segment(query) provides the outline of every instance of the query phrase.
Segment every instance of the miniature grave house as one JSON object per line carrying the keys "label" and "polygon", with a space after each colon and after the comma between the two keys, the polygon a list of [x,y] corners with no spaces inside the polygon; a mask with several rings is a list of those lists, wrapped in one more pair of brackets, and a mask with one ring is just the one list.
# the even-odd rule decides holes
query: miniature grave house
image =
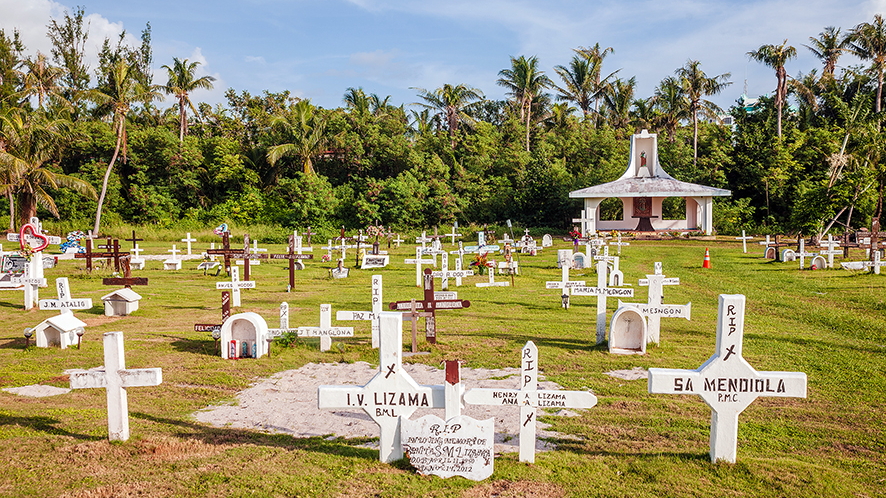
{"label": "miniature grave house", "polygon": [[45,348],[56,345],[63,349],[77,344],[76,330],[79,328],[84,328],[88,325],[74,316],[73,313],[64,313],[50,317],[42,322],[34,328],[34,333],[36,340],[36,347]]}
{"label": "miniature grave house", "polygon": [[221,328],[221,356],[225,359],[250,358],[259,358],[267,353],[268,345],[266,338],[268,334],[268,327],[266,321],[258,314],[251,312],[234,314],[224,322]]}
{"label": "miniature grave house", "polygon": [[139,308],[139,300],[143,297],[129,288],[122,288],[101,297],[104,304],[104,308],[105,316],[128,316]]}
{"label": "miniature grave house", "polygon": [[[569,198],[584,199],[584,208],[587,214],[581,221],[581,233],[586,236],[600,230],[656,231],[661,230],[699,230],[711,236],[713,228],[713,197],[731,196],[731,191],[678,181],[665,172],[659,162],[657,146],[657,134],[651,134],[644,130],[632,136],[628,166],[623,175],[615,181],[570,192]],[[685,219],[662,220],[662,202],[669,197],[680,197],[686,200]],[[622,205],[621,219],[601,220],[600,203],[608,198],[618,198]]]}

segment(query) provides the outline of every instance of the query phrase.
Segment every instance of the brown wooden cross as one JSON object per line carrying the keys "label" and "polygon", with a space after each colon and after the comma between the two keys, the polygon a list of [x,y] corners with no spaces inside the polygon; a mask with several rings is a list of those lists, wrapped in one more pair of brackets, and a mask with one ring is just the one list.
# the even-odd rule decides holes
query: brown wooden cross
{"label": "brown wooden cross", "polygon": [[242,253],[230,248],[230,232],[226,231],[221,235],[223,240],[221,249],[210,249],[206,251],[207,254],[212,255],[222,255],[224,258],[224,266],[227,275],[230,275],[231,261],[231,257],[239,257]]}
{"label": "brown wooden cross", "polygon": [[[142,277],[132,277],[130,263],[131,256],[127,253],[125,253],[126,255],[120,258],[124,276],[120,277],[104,278],[102,281],[103,285],[122,285],[127,288],[131,288],[132,285],[148,285],[148,278]],[[117,243],[115,239],[115,247]]]}
{"label": "brown wooden cross", "polygon": [[74,256],[79,259],[86,259],[86,266],[87,272],[92,272],[92,259],[114,259],[115,271],[120,273],[120,262],[123,257],[129,258],[130,252],[120,252],[119,247],[119,240],[107,238],[107,244],[98,246],[98,248],[111,249],[108,251],[97,253],[92,251],[92,239],[86,239],[86,253],[76,253]]}
{"label": "brown wooden cross", "polygon": [[143,241],[145,239],[138,238],[136,237],[136,233],[134,229],[132,232],[132,238],[130,239],[123,239],[126,241],[130,241],[134,249],[137,245],[138,240],[139,241]]}
{"label": "brown wooden cross", "polygon": [[425,318],[434,317],[433,312],[425,312],[417,310],[415,298],[410,301],[409,310],[402,313],[403,319],[405,321],[411,321],[412,337],[412,344],[411,349],[412,353],[418,353],[417,344],[417,323],[419,318]]}
{"label": "brown wooden cross", "polygon": [[311,237],[316,233],[312,232],[311,233],[311,229],[310,224],[307,228],[307,230],[303,232],[303,235],[306,236],[306,243],[305,241],[306,246],[311,246]]}
{"label": "brown wooden cross", "polygon": [[420,300],[400,301],[389,303],[389,309],[398,311],[411,310],[413,304],[419,309],[430,312],[431,316],[425,317],[425,322],[426,340],[432,344],[436,344],[436,337],[435,314],[436,310],[442,310],[461,309],[470,307],[470,301],[458,299],[442,300],[436,300],[434,293],[434,281],[431,268],[425,268],[423,278],[423,285],[424,299]]}
{"label": "brown wooden cross", "polygon": [[879,250],[878,245],[880,237],[886,236],[886,232],[881,232],[879,220],[875,220],[872,222],[871,231],[869,234],[870,240],[870,260],[874,262],[874,253]]}
{"label": "brown wooden cross", "polygon": [[219,340],[221,327],[230,316],[231,300],[230,302],[231,295],[230,291],[222,291],[222,319],[221,324],[194,324],[194,332],[212,332],[216,343],[216,354],[219,354]]}

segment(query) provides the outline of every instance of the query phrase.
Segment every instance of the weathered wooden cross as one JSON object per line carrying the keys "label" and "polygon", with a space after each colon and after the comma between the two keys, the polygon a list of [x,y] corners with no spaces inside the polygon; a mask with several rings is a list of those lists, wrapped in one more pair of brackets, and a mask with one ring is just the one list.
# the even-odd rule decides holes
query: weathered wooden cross
{"label": "weathered wooden cross", "polygon": [[732,463],[736,462],[738,425],[738,415],[757,398],[762,396],[785,397],[806,397],[807,379],[805,372],[758,372],[743,359],[742,350],[746,299],[744,295],[729,295],[721,294],[719,298],[715,354],[696,370],[649,368],[648,393],[679,394],[694,394],[700,396],[712,410],[710,437],[710,455],[712,463],[721,460]]}
{"label": "weathered wooden cross", "polygon": [[[105,285],[122,285],[127,288],[131,288],[132,285],[148,285],[148,278],[144,277],[132,277],[131,272],[130,257],[127,252],[127,256],[121,258],[121,264],[123,272],[123,277],[119,277],[103,278],[102,283]],[[115,248],[116,246],[116,240],[115,242]]]}
{"label": "weathered wooden cross", "polygon": [[[434,292],[434,281],[431,268],[424,269],[423,283],[424,299],[414,301],[417,308],[425,311],[429,311],[433,314],[425,319],[426,339],[430,344],[436,344],[436,336],[435,315],[437,310],[444,310],[461,309],[470,307],[470,301],[458,299],[436,299]],[[409,310],[411,301],[397,301],[389,303],[389,309],[399,311]]]}
{"label": "weathered wooden cross", "polygon": [[336,320],[342,321],[361,320],[369,320],[371,324],[371,343],[373,348],[379,348],[379,323],[378,319],[383,309],[383,303],[382,299],[383,294],[382,275],[376,275],[371,276],[371,307],[372,311],[336,311]]}
{"label": "weathered wooden cross", "polygon": [[162,383],[162,372],[161,368],[127,369],[125,365],[123,332],[108,332],[103,335],[104,359],[104,370],[77,371],[70,374],[70,387],[74,389],[95,388],[105,388],[107,397],[108,427],[110,441],[125,441],[129,439],[129,426],[127,388],[132,387],[156,386]]}
{"label": "weathered wooden cross", "polygon": [[221,293],[222,297],[222,319],[220,324],[194,324],[194,332],[211,332],[216,342],[216,354],[219,354],[219,346],[218,342],[222,326],[226,320],[231,316],[231,295],[230,291],[224,291]]}
{"label": "weathered wooden cross", "polygon": [[382,312],[379,317],[380,325],[379,372],[364,386],[319,386],[318,391],[318,408],[330,410],[353,409],[363,409],[380,427],[379,450],[379,459],[383,462],[392,462],[403,457],[400,435],[400,417],[409,418],[417,408],[445,408],[445,395],[443,385],[433,386],[419,385],[402,367],[402,318],[400,313]]}
{"label": "weathered wooden cross", "polygon": [[476,388],[468,390],[464,395],[464,402],[470,404],[500,406],[508,405],[520,407],[520,442],[519,461],[532,463],[535,461],[536,419],[537,408],[590,408],[596,405],[598,399],[589,391],[539,390],[537,385],[539,366],[538,350],[533,341],[528,341],[522,350],[520,385],[520,389]]}

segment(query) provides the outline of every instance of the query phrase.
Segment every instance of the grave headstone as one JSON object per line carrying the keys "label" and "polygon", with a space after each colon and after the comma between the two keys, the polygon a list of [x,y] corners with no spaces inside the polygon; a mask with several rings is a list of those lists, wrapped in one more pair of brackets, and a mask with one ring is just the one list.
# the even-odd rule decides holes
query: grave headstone
{"label": "grave headstone", "polygon": [[127,388],[133,387],[156,386],[162,383],[162,372],[161,368],[127,369],[125,365],[123,336],[122,332],[108,332],[103,335],[104,359],[104,370],[75,371],[70,373],[70,389],[99,388],[106,388],[109,441],[127,441],[130,435]]}
{"label": "grave headstone", "polygon": [[320,323],[319,327],[309,326],[298,327],[296,330],[299,337],[320,337],[320,351],[323,352],[330,350],[331,346],[332,337],[352,337],[354,334],[353,327],[334,327],[331,325],[332,315],[330,304],[320,304]]}
{"label": "grave headstone", "polygon": [[561,306],[565,309],[569,310],[569,303],[570,289],[585,286],[585,281],[569,281],[569,269],[570,263],[565,258],[571,258],[572,252],[568,250],[558,250],[558,258],[564,258],[557,263],[561,270],[561,281],[546,281],[546,289],[562,289],[561,300]]}
{"label": "grave headstone", "polygon": [[348,409],[363,409],[380,427],[379,450],[379,459],[383,462],[392,462],[403,457],[400,426],[402,419],[408,418],[417,408],[444,408],[445,404],[444,386],[419,386],[402,367],[402,318],[399,313],[384,312],[380,314],[380,352],[379,372],[364,386],[319,386],[318,391],[318,408],[335,410]]}
{"label": "grave headstone", "polygon": [[609,343],[608,345],[610,354],[645,354],[647,341],[647,331],[645,318],[636,307],[630,306],[625,306],[617,309],[613,316],[610,326]]}
{"label": "grave headstone", "polygon": [[844,251],[835,249],[839,246],[839,241],[833,239],[833,235],[829,233],[827,242],[821,242],[818,244],[822,247],[826,247],[826,249],[820,251],[820,254],[827,257],[827,268],[833,268],[834,255],[842,255]]}
{"label": "grave headstone", "polygon": [[455,221],[452,229],[452,233],[446,234],[446,236],[451,238],[451,244],[455,246],[456,240],[456,238],[460,238],[463,236],[461,233],[457,233],[458,231],[458,223],[459,222]]}
{"label": "grave headstone", "polygon": [[608,262],[601,258],[597,263],[597,287],[577,287],[572,289],[573,296],[597,296],[596,337],[596,344],[602,343],[605,339],[606,315],[607,300],[609,296],[620,296],[633,297],[633,288],[627,288],[607,287],[607,276]]}
{"label": "grave headstone", "polygon": [[542,239],[542,247],[551,247],[553,244],[553,239],[551,235],[549,234],[545,234]]}
{"label": "grave headstone", "polygon": [[716,353],[696,370],[649,368],[648,393],[675,394],[694,394],[700,396],[711,408],[710,455],[712,463],[721,460],[732,463],[736,462],[737,450],[738,415],[759,396],[788,397],[807,397],[807,378],[804,372],[759,372],[749,365],[742,355],[745,311],[745,295],[719,295]]}
{"label": "grave headstone", "polygon": [[532,463],[535,461],[536,417],[537,408],[590,408],[596,405],[597,399],[590,391],[581,391],[539,390],[537,385],[539,368],[538,348],[529,340],[521,351],[521,372],[519,389],[476,388],[468,390],[464,395],[464,403],[481,405],[520,406],[520,442],[519,461]]}
{"label": "grave headstone", "polygon": [[442,478],[458,476],[475,481],[481,481],[491,476],[493,472],[494,452],[494,418],[479,420],[466,416],[458,416],[445,420],[433,415],[427,415],[414,421],[407,418],[401,418],[401,436],[402,446],[412,465],[422,475],[436,475]]}
{"label": "grave headstone", "polygon": [[20,281],[24,288],[24,310],[31,310],[39,301],[39,288],[47,285],[44,278],[43,256],[42,251],[50,244],[61,244],[61,237],[49,236],[42,233],[42,226],[38,218],[32,217],[29,222],[23,225],[18,234],[12,233],[7,234],[7,240],[11,242],[18,242],[20,249],[24,255],[31,254],[27,261],[27,281]]}

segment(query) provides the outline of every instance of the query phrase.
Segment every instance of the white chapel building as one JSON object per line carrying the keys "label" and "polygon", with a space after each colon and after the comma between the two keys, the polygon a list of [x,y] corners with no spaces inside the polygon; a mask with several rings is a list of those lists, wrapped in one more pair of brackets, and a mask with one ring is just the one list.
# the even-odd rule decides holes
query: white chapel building
{"label": "white chapel building", "polygon": [[[652,134],[645,130],[632,136],[628,167],[622,176],[614,181],[570,192],[569,197],[584,199],[584,209],[581,216],[582,234],[587,236],[599,231],[619,230],[644,232],[678,230],[699,230],[710,236],[713,231],[713,197],[731,196],[731,191],[677,180],[666,173],[659,163],[657,144],[657,134]],[[671,197],[681,197],[685,199],[685,219],[662,220],[662,200]],[[614,197],[622,201],[622,220],[601,220],[599,207],[602,201]]]}

